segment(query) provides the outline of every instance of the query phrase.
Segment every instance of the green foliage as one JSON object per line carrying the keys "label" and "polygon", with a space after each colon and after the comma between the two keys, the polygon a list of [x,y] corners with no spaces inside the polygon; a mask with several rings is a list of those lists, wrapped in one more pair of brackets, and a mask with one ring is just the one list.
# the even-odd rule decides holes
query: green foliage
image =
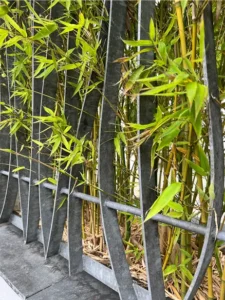
{"label": "green foliage", "polygon": [[173,183],[165,189],[162,193],[154,203],[151,207],[151,208],[146,217],[145,220],[146,221],[148,220],[158,213],[167,205],[173,200],[176,194],[180,192],[182,184],[177,182],[178,183]]}

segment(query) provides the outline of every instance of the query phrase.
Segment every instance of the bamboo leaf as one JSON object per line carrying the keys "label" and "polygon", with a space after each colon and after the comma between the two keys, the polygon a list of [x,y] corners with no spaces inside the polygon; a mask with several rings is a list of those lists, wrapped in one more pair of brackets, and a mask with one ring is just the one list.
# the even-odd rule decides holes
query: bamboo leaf
{"label": "bamboo leaf", "polygon": [[19,26],[10,16],[7,15],[3,17],[10,25],[24,37],[25,37],[26,39],[27,35],[26,31]]}
{"label": "bamboo leaf", "polygon": [[163,275],[164,277],[169,275],[177,271],[177,266],[175,265],[169,265],[169,267],[168,265],[164,271],[163,270]]}
{"label": "bamboo leaf", "polygon": [[183,15],[187,6],[188,0],[180,0],[182,9],[182,10]]}
{"label": "bamboo leaf", "polygon": [[154,41],[156,36],[156,32],[153,19],[151,17],[149,25],[149,36],[151,41]]}
{"label": "bamboo leaf", "polygon": [[180,265],[179,267],[181,271],[186,277],[188,280],[192,281],[193,277],[193,276],[189,270],[183,265]]}
{"label": "bamboo leaf", "polygon": [[59,205],[57,209],[58,210],[62,207],[67,199],[67,196],[63,197],[63,198]]}
{"label": "bamboo leaf", "polygon": [[128,40],[123,40],[124,43],[129,46],[134,47],[149,46],[153,46],[153,42],[149,40],[140,40],[136,41]]}
{"label": "bamboo leaf", "polygon": [[183,213],[184,212],[171,211],[166,214],[166,215],[173,218],[177,218],[178,219],[182,217]]}
{"label": "bamboo leaf", "polygon": [[117,153],[119,156],[120,158],[121,156],[121,149],[120,140],[118,136],[118,134],[114,139],[114,141],[115,149]]}
{"label": "bamboo leaf", "polygon": [[149,220],[151,218],[162,210],[168,203],[172,201],[176,194],[180,192],[182,184],[183,183],[176,182],[178,183],[173,183],[164,190],[160,196],[159,196],[151,207],[145,219],[145,221]]}
{"label": "bamboo leaf", "polygon": [[18,167],[12,170],[13,174],[15,172],[17,172],[21,170],[25,169],[25,166],[21,166],[19,167]]}
{"label": "bamboo leaf", "polygon": [[5,16],[8,12],[9,11],[7,6],[3,5],[1,5],[0,8],[0,17],[1,17]]}
{"label": "bamboo leaf", "polygon": [[174,210],[178,212],[183,212],[184,210],[182,205],[178,203],[172,201],[168,203],[168,206]]}
{"label": "bamboo leaf", "polygon": [[43,71],[40,75],[36,76],[36,78],[44,78],[45,79],[55,68],[55,66],[53,65],[51,65]]}
{"label": "bamboo leaf", "polygon": [[43,178],[42,180],[35,182],[35,185],[39,185],[43,183],[43,182],[47,180],[47,178]]}
{"label": "bamboo leaf", "polygon": [[208,91],[207,87],[201,84],[198,84],[197,86],[197,90],[194,102],[195,102],[195,117],[196,119],[199,113],[203,107],[205,101],[207,97]]}
{"label": "bamboo leaf", "polygon": [[209,194],[210,200],[214,200],[215,198],[214,184],[212,182],[209,187]]}
{"label": "bamboo leaf", "polygon": [[57,180],[54,178],[48,177],[47,180],[51,183],[55,185],[57,184]]}
{"label": "bamboo leaf", "polygon": [[55,22],[50,22],[46,24],[44,24],[43,28],[42,28],[33,36],[33,40],[40,40],[46,37],[49,37],[50,34],[56,30],[57,30],[58,26]]}
{"label": "bamboo leaf", "polygon": [[143,93],[140,95],[155,95],[160,93],[161,92],[165,91],[169,89],[173,89],[180,84],[190,76],[186,73],[182,72],[183,73],[178,74],[174,80],[173,82],[159,86],[158,86],[154,88],[149,91]]}
{"label": "bamboo leaf", "polygon": [[210,170],[209,161],[203,149],[199,143],[198,144],[198,152],[200,161],[200,165],[204,170],[205,172],[209,172]]}
{"label": "bamboo leaf", "polygon": [[186,160],[187,162],[190,167],[197,173],[202,176],[207,176],[208,174],[203,168],[198,165],[187,159]]}
{"label": "bamboo leaf", "polygon": [[79,62],[77,63],[72,64],[68,64],[66,65],[61,67],[60,70],[60,71],[63,70],[72,70],[78,68],[83,64]]}
{"label": "bamboo leaf", "polygon": [[179,128],[175,128],[171,131],[167,133],[169,134],[167,134],[164,132],[165,137],[163,138],[162,139],[157,149],[159,151],[170,144],[174,139],[175,138],[177,137],[180,131]]}
{"label": "bamboo leaf", "polygon": [[129,79],[125,85],[125,91],[123,92],[127,93],[131,88],[132,90],[132,88],[135,83],[140,77],[140,76],[144,69],[144,66],[141,66],[139,67],[135,70],[132,72],[132,74]]}
{"label": "bamboo leaf", "polygon": [[190,107],[192,107],[192,104],[195,98],[197,90],[197,86],[198,86],[197,82],[191,82],[192,83],[188,83],[186,86],[187,95],[189,102]]}

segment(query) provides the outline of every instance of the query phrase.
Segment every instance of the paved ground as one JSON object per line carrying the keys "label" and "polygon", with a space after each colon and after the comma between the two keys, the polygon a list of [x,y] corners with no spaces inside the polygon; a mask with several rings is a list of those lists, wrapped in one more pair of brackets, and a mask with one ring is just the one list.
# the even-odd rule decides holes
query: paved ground
{"label": "paved ground", "polygon": [[[4,279],[22,299],[37,300],[111,300],[119,300],[119,295],[83,271],[77,277],[72,279],[68,277],[68,272],[67,261],[59,255],[53,257],[45,261],[43,257],[43,246],[38,242],[31,243],[27,245],[23,243],[21,231],[16,228],[12,225],[3,225],[0,226],[0,277],[4,278]],[[4,290],[0,289],[0,300],[17,300],[16,296],[13,298],[3,298]]]}

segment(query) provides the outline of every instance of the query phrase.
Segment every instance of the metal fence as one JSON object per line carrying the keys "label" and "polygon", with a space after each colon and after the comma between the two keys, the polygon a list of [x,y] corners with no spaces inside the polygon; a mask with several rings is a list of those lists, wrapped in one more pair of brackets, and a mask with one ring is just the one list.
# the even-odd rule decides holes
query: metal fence
{"label": "metal fence", "polygon": [[[222,130],[220,108],[216,100],[219,96],[218,90],[212,14],[210,3],[204,11],[205,33],[205,75],[207,79],[209,91],[208,111],[210,124],[211,178],[215,188],[215,199],[212,203],[208,218],[208,224],[204,226],[158,214],[143,224],[143,236],[148,284],[147,290],[133,282],[126,259],[125,253],[117,218],[117,211],[125,212],[139,216],[144,219],[146,213],[155,200],[157,195],[151,190],[155,183],[155,178],[150,172],[150,152],[152,144],[152,139],[140,146],[138,158],[140,182],[140,209],[115,202],[113,196],[115,192],[114,175],[114,131],[118,99],[118,82],[121,76],[120,65],[113,62],[124,55],[124,45],[122,40],[125,34],[127,6],[126,1],[106,1],[106,6],[109,12],[109,24],[102,24],[101,39],[107,54],[105,64],[105,76],[102,97],[100,90],[94,90],[86,96],[83,102],[80,115],[69,106],[65,107],[66,116],[77,133],[77,138],[90,135],[100,101],[102,101],[98,147],[99,155],[98,173],[99,183],[99,197],[95,197],[82,193],[79,187],[74,189],[74,178],[80,178],[81,165],[75,165],[70,171],[71,177],[59,173],[56,185],[44,182],[38,186],[34,184],[43,178],[52,177],[52,170],[45,165],[51,163],[48,150],[40,152],[38,146],[32,141],[45,139],[48,134],[46,125],[38,123],[33,119],[31,131],[32,138],[30,148],[20,150],[22,144],[26,143],[26,136],[21,133],[16,137],[9,134],[9,130],[5,128],[0,131],[1,149],[11,148],[11,152],[0,151],[0,222],[11,222],[16,226],[23,230],[24,241],[28,243],[38,239],[43,243],[45,258],[59,253],[68,259],[70,275],[75,275],[84,270],[118,292],[121,299],[127,300],[146,299],[160,300],[165,298],[158,234],[158,222],[178,227],[204,236],[204,243],[196,272],[185,298],[191,300],[200,285],[213,254],[215,241],[219,239],[225,241],[225,232],[218,232],[222,210],[224,175]],[[102,224],[105,238],[108,248],[112,269],[107,268],[83,254],[81,227],[82,200],[98,203],[101,209]],[[57,86],[57,75],[53,72],[44,80],[32,77],[32,110],[33,116],[42,116],[47,114],[42,107],[54,108],[50,97],[55,97]],[[139,1],[138,37],[143,40],[147,38],[150,17],[154,16],[154,1]],[[10,53],[2,54],[6,64],[6,77],[1,77],[1,99],[8,100],[8,104],[16,107],[20,105],[12,95],[12,87],[10,81],[10,71],[13,62]],[[138,97],[138,123],[143,124],[149,123],[153,120],[154,104],[149,97]],[[76,106],[78,96],[73,96],[73,92],[69,84],[65,81],[66,87],[64,97],[66,103]],[[14,205],[18,194],[19,196],[22,214],[21,218],[13,214]],[[68,222],[68,244],[61,243],[66,218]],[[140,60],[147,61],[152,61],[152,52],[141,54]],[[54,7],[51,12],[53,18],[60,17],[60,10]],[[11,172],[17,166],[25,166],[26,168],[15,173]],[[65,195],[68,199],[60,209],[57,209]],[[67,78],[77,76],[73,71],[67,71]],[[33,0],[32,4],[39,14],[41,9]],[[32,69],[33,75],[37,67],[32,60]],[[57,44],[57,33],[52,37]],[[92,74],[92,82],[96,81],[95,74]],[[42,226],[38,229],[40,219]],[[39,95],[33,91],[40,91]]]}

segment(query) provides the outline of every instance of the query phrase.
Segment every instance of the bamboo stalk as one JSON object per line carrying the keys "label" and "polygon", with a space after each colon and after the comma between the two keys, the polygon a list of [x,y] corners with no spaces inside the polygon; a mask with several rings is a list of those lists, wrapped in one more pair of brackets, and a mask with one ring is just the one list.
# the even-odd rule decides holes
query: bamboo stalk
{"label": "bamboo stalk", "polygon": [[225,298],[225,265],[224,267],[222,276],[221,285],[220,300],[224,300]]}
{"label": "bamboo stalk", "polygon": [[213,275],[212,270],[212,264],[210,263],[207,270],[208,278],[208,300],[214,300],[213,286],[213,282],[212,275]]}
{"label": "bamboo stalk", "polygon": [[[179,33],[180,40],[181,52],[182,57],[185,58],[187,54],[186,40],[183,20],[182,9],[180,0],[174,0],[175,4]],[[186,192],[186,185],[188,173],[188,164],[185,158],[184,157],[182,164],[182,185],[180,199],[181,199],[181,203],[186,204],[185,198]],[[181,231],[181,249],[186,250],[181,252],[181,263],[183,263],[186,259],[185,251],[187,251],[187,236],[185,231]],[[186,133],[188,137],[189,143],[187,150],[186,158],[189,159],[190,155],[190,150],[192,127],[187,125],[185,128]],[[185,295],[187,290],[186,281],[186,276],[182,272],[181,277],[182,275],[181,288],[181,295],[183,299]],[[185,220],[186,218],[185,213],[183,213],[182,219]],[[185,63],[183,63],[185,69],[187,67]],[[185,207],[184,205],[184,209],[185,211]]]}

